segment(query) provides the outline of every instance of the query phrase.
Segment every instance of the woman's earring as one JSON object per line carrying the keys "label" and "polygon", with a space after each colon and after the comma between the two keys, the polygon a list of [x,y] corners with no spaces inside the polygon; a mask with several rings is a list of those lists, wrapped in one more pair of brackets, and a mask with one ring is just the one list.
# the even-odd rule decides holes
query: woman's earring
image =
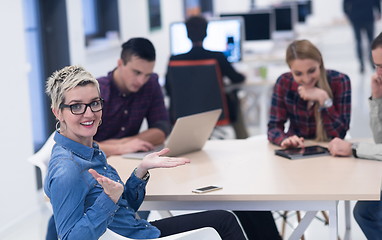
{"label": "woman's earring", "polygon": [[59,132],[60,132],[60,124],[61,126],[60,121],[57,121],[55,127],[56,131]]}

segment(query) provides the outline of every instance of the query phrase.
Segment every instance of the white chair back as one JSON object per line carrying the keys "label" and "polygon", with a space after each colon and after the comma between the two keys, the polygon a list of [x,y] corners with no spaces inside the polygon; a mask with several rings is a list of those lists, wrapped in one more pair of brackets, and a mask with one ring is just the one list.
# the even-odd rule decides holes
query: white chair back
{"label": "white chair back", "polygon": [[51,154],[52,149],[55,143],[54,138],[53,140],[54,135],[54,131],[47,140],[41,149],[30,157],[27,160],[40,169],[43,183],[47,173],[48,165],[50,160]]}

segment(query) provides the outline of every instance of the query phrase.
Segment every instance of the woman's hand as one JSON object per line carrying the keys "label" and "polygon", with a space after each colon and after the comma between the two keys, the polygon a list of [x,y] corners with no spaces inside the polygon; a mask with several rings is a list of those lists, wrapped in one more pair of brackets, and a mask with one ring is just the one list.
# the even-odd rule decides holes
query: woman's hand
{"label": "woman's hand", "polygon": [[88,169],[89,172],[97,181],[103,188],[105,193],[109,196],[111,200],[116,204],[123,192],[124,188],[122,184],[114,181],[106,177],[101,175],[93,169]]}
{"label": "woman's hand", "polygon": [[160,168],[169,168],[176,167],[181,165],[185,165],[186,163],[190,163],[190,160],[186,158],[171,157],[161,156],[164,155],[170,151],[170,149],[166,148],[165,148],[161,150],[162,151],[152,153],[145,156],[141,163],[138,166],[135,173],[137,177],[141,178],[146,174],[149,169]]}
{"label": "woman's hand", "polygon": [[[374,74],[373,74],[371,82],[372,94],[372,99],[377,99],[382,97],[382,77],[376,73]],[[377,70],[378,72],[378,69]]]}
{"label": "woman's hand", "polygon": [[313,88],[307,88],[303,86],[299,86],[297,90],[300,97],[306,101],[314,101],[319,103],[321,107],[324,104],[325,100],[329,98],[329,96],[325,90],[315,87]]}
{"label": "woman's hand", "polygon": [[285,149],[285,148],[289,148],[304,147],[304,139],[303,137],[299,137],[295,135],[294,135],[284,139],[281,143],[281,147]]}

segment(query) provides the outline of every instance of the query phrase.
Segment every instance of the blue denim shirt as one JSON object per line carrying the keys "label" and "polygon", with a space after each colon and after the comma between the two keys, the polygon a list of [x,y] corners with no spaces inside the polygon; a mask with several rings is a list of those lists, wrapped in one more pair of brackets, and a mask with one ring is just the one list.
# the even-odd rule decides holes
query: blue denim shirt
{"label": "blue denim shirt", "polygon": [[124,185],[124,192],[119,200],[116,204],[105,194],[101,186],[92,176],[87,170],[91,168],[95,170],[100,174],[106,176],[115,181],[122,182],[115,169],[108,164],[104,153],[99,148],[95,142],[91,148],[71,140],[56,132],[54,139],[56,143],[53,148],[47,176],[45,180],[44,188],[45,192],[49,198],[53,207],[54,217],[59,239],[97,239],[105,232],[107,228],[121,235],[131,238],[141,239],[142,238],[156,238],[160,236],[160,231],[145,220],[135,219],[135,213],[141,205],[145,195],[145,189],[147,182],[137,178],[133,172]]}

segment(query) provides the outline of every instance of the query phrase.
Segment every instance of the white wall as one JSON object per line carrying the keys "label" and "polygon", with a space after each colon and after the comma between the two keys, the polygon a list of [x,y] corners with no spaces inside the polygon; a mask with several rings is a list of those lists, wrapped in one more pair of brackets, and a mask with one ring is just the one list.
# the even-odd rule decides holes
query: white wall
{"label": "white wall", "polygon": [[343,0],[314,0],[312,1],[313,15],[309,18],[309,23],[314,26],[320,26],[324,25],[333,24],[340,22],[346,21],[345,15],[344,15],[342,6]]}
{"label": "white wall", "polygon": [[87,51],[84,46],[84,41],[82,35],[83,29],[82,24],[82,19],[81,2],[77,0],[67,0],[69,24],[69,31],[71,59],[71,64],[79,64],[83,66],[96,77],[104,75],[115,67],[120,54],[121,49],[120,45],[127,40],[133,37],[145,37],[150,39],[153,43],[156,49],[157,57],[156,65],[154,71],[163,76],[169,56],[169,23],[183,20],[183,5],[182,1],[164,0],[161,1],[162,25],[161,29],[150,31],[149,26],[149,22],[147,1],[125,0],[119,0],[119,8],[120,28],[121,40],[118,44],[113,45],[108,48],[92,51]]}
{"label": "white wall", "polygon": [[[162,28],[154,31],[149,31],[149,22],[147,1],[125,0],[119,0],[119,11],[121,42],[103,50],[89,52],[85,50],[83,35],[81,1],[75,0],[67,0],[69,24],[69,30],[71,61],[72,64],[78,64],[82,65],[96,77],[104,75],[115,67],[120,53],[120,44],[132,37],[145,37],[150,39],[156,47],[157,55],[156,65],[154,71],[163,76],[166,70],[169,56],[169,23],[183,20],[183,1],[179,0],[161,0]],[[313,5],[314,13],[311,17],[311,22],[316,25],[325,24],[329,24],[338,19],[342,19],[343,15],[341,6],[342,0],[314,0]],[[232,12],[248,11],[250,8],[250,0],[214,0],[215,13]],[[280,0],[255,0],[259,6],[265,6],[274,3],[280,2]]]}
{"label": "white wall", "polygon": [[27,161],[27,157],[33,153],[33,147],[31,133],[31,127],[30,106],[28,93],[27,70],[26,55],[24,37],[23,17],[22,8],[22,0],[14,0],[12,1],[0,1],[0,29],[2,29],[3,35],[1,39],[0,50],[2,57],[0,58],[1,80],[2,89],[0,95],[1,110],[0,125],[0,147],[2,168],[0,176],[1,187],[0,208],[0,240],[2,233],[16,221],[27,214],[36,209],[37,196],[34,172],[34,168]]}

